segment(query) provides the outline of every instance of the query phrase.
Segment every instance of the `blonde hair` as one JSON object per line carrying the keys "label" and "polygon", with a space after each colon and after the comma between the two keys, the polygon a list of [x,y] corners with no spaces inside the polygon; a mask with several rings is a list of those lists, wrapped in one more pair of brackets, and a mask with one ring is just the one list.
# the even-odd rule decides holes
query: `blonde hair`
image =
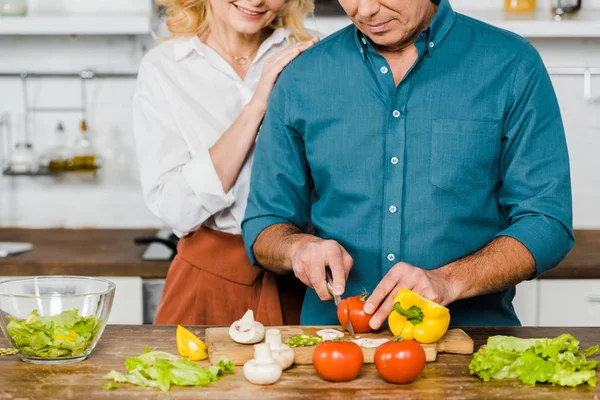
{"label": "blonde hair", "polygon": [[[208,18],[210,11],[210,0],[156,0],[157,5],[165,7],[164,16],[167,26],[173,38],[185,36],[202,35],[208,31]],[[286,28],[291,31],[291,38],[297,41],[309,40],[313,36],[308,32],[304,26],[304,21],[307,15],[312,14],[314,9],[314,0],[285,0],[285,4],[278,12],[276,17],[269,27],[273,29]]]}

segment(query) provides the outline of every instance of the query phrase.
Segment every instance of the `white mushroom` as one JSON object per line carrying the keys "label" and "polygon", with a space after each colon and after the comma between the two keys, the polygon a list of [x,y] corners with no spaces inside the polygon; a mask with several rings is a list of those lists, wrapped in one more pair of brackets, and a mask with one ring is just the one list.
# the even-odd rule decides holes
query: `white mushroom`
{"label": "white mushroom", "polygon": [[253,312],[252,310],[248,310],[241,319],[233,323],[230,328],[229,333],[231,339],[238,343],[245,344],[252,344],[260,342],[264,338],[265,330],[263,324],[254,320]]}
{"label": "white mushroom", "polygon": [[364,348],[376,348],[380,346],[380,345],[389,341],[389,339],[373,339],[365,338],[361,339],[356,339],[351,341],[357,344],[361,347]]}
{"label": "white mushroom", "polygon": [[254,359],[250,360],[244,364],[243,371],[246,379],[253,384],[260,385],[267,385],[275,383],[282,376],[282,368],[278,361],[272,357],[269,345],[266,343],[262,343],[254,345]]}
{"label": "white mushroom", "polygon": [[344,336],[345,335],[341,332],[337,330],[333,329],[324,329],[316,332],[317,335],[323,339],[323,341],[331,341],[335,340]]}
{"label": "white mushroom", "polygon": [[278,361],[284,371],[292,365],[294,361],[295,353],[293,349],[287,345],[283,344],[280,331],[277,329],[266,329],[265,342],[269,345],[271,352],[272,357]]}

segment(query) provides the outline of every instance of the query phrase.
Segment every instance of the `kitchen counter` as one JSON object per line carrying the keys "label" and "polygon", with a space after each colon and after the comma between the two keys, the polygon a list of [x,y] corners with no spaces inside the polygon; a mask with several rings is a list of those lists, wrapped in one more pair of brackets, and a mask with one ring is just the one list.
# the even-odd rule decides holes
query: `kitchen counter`
{"label": "kitchen counter", "polygon": [[[170,264],[168,261],[148,261],[141,258],[145,246],[134,246],[133,239],[140,236],[155,236],[156,230],[150,229],[25,229],[3,228],[0,232],[0,241],[27,242],[33,243],[35,249],[25,253],[0,259],[0,276],[64,275],[109,276],[117,277],[124,276],[150,278],[165,278]],[[563,262],[556,268],[541,276],[540,279],[600,279],[600,230],[576,230],[576,245]]]}
{"label": "kitchen counter", "polygon": [[[409,385],[390,385],[379,377],[373,365],[365,365],[359,378],[346,383],[329,383],[319,378],[312,366],[294,366],[285,372],[280,381],[271,386],[264,387],[254,386],[245,381],[240,366],[233,375],[225,375],[220,381],[205,387],[195,388],[173,387],[168,395],[156,390],[120,383],[118,389],[111,391],[101,390],[104,375],[113,369],[124,373],[124,361],[126,357],[141,354],[147,344],[153,349],[177,354],[175,340],[175,327],[135,326],[108,326],[97,347],[88,360],[76,364],[43,366],[24,363],[14,357],[0,357],[0,398],[39,399],[57,398],[66,399],[114,398],[133,399],[195,398],[218,399],[258,398],[262,400],[275,399],[293,399],[297,400],[318,398],[345,399],[374,399],[405,398],[451,399],[564,399],[596,399],[600,394],[600,387],[583,386],[576,388],[564,388],[547,385],[528,386],[515,380],[495,381],[485,383],[469,375],[467,368],[472,356],[440,354],[436,362],[428,363],[421,379]],[[500,334],[522,337],[554,337],[568,331],[582,342],[581,346],[586,347],[600,342],[600,328],[464,328],[466,332],[473,338],[477,349],[485,342],[488,336]],[[190,330],[202,337],[205,328],[197,327]],[[7,347],[7,340],[0,337],[0,347]]]}
{"label": "kitchen counter", "polygon": [[151,261],[141,259],[146,246],[136,246],[133,242],[136,237],[156,235],[157,229],[25,229],[3,228],[0,232],[0,241],[33,243],[33,250],[20,254],[12,255],[7,258],[0,258],[0,276],[64,275],[157,278],[165,278],[171,262],[167,261]]}
{"label": "kitchen counter", "polygon": [[600,279],[600,230],[575,230],[575,237],[576,239],[574,247],[561,264],[555,268],[542,275],[539,279]]}

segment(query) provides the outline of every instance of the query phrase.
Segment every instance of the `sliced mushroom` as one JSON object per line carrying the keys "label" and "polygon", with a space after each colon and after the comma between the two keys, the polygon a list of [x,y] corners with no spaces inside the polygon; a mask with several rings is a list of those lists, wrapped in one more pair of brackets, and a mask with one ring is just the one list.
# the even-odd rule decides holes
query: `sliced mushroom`
{"label": "sliced mushroom", "polygon": [[259,322],[254,320],[253,312],[252,310],[248,310],[241,319],[233,323],[230,328],[229,332],[231,339],[238,343],[245,344],[254,344],[259,342],[264,338],[265,332],[264,326]]}
{"label": "sliced mushroom", "polygon": [[344,336],[344,333],[334,329],[324,329],[316,332],[317,335],[323,339],[323,341],[331,341],[335,340]]}
{"label": "sliced mushroom", "polygon": [[359,345],[360,347],[365,348],[376,348],[385,343],[389,341],[389,339],[374,339],[365,338],[361,339],[355,339],[351,341]]}

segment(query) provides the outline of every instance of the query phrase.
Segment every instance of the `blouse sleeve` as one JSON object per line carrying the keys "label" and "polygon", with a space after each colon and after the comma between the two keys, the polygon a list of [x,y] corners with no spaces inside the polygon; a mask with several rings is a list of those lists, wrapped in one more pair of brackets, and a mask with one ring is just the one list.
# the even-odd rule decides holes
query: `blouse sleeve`
{"label": "blouse sleeve", "polygon": [[168,100],[156,77],[159,72],[152,69],[143,63],[140,69],[136,88],[133,99],[133,126],[142,188],[146,204],[152,213],[173,229],[177,235],[183,236],[198,229],[209,217],[231,206],[235,200],[232,190],[225,193],[220,179],[213,164],[208,148],[200,148],[193,156],[182,133],[175,124]]}

